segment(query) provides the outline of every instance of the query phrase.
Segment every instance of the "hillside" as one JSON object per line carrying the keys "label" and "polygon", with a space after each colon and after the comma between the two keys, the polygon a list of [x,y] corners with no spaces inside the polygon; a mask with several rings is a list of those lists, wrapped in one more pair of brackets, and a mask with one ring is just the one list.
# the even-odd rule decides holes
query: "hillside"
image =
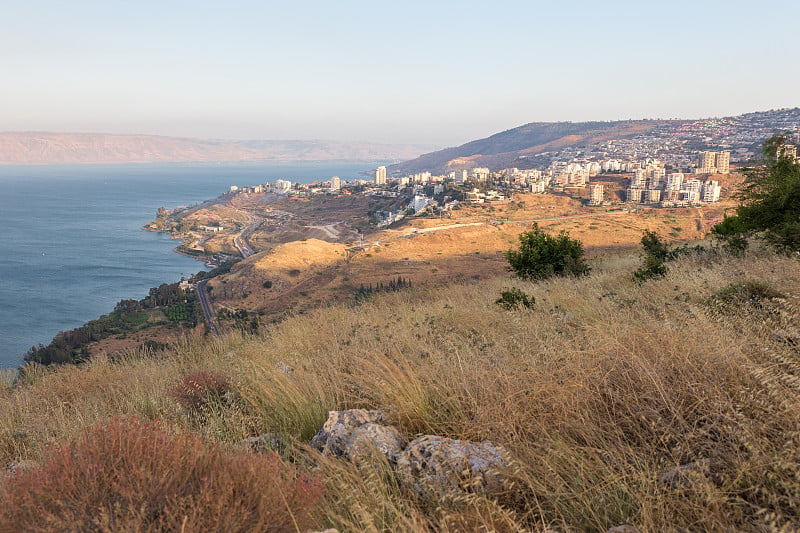
{"label": "hillside", "polygon": [[427,170],[439,174],[453,170],[486,167],[495,170],[514,167],[529,168],[549,165],[559,154],[562,160],[580,159],[590,154],[599,159],[610,157],[661,157],[676,153],[691,153],[703,150],[729,150],[743,160],[760,152],[760,144],[773,134],[789,131],[796,132],[800,121],[800,108],[788,108],[717,118],[666,120],[637,120],[602,122],[564,122],[552,123],[534,122],[458,146],[425,154],[415,159],[391,166],[389,170],[393,174],[408,174]]}
{"label": "hillside", "polygon": [[123,135],[91,133],[6,132],[0,134],[0,164],[65,164],[90,163],[192,162],[303,161],[340,160],[354,160],[384,162],[412,158],[431,147],[425,146],[326,141],[276,140],[230,141],[195,139],[146,135]]}
{"label": "hillside", "polygon": [[504,168],[514,166],[525,166],[524,160],[536,155],[566,147],[579,146],[588,146],[594,143],[614,139],[624,139],[648,132],[659,126],[667,123],[667,121],[643,121],[531,123],[456,147],[425,154],[413,160],[393,165],[390,170],[401,174],[427,170],[438,172],[474,167]]}
{"label": "hillside", "polygon": [[[800,270],[796,259],[759,250],[737,258],[715,252],[685,256],[669,265],[667,277],[637,285],[630,276],[641,260],[635,252],[594,258],[590,277],[525,283],[502,274],[489,279],[375,295],[358,304],[321,306],[248,337],[231,334],[219,340],[191,338],[164,352],[131,352],[127,356],[54,369],[28,368],[15,386],[0,385],[0,464],[15,463],[14,470],[0,475],[0,510],[0,530],[57,531],[92,523],[114,530],[159,530],[159,525],[201,531],[228,519],[228,531],[245,531],[255,523],[286,523],[276,531],[337,528],[341,531],[602,531],[625,523],[645,531],[694,530],[746,531],[793,530],[800,524],[799,453],[800,394],[795,377],[799,371]],[[421,434],[503,448],[505,466],[491,475],[500,482],[454,485],[440,498],[406,485],[399,464],[363,449],[360,455],[323,454],[307,446],[332,409],[387,408],[385,419],[405,444]],[[536,299],[533,307],[507,310],[493,303],[505,287],[516,287]],[[241,449],[241,439],[258,435],[262,444],[280,452],[282,459]],[[179,485],[160,482],[166,463],[171,472],[184,477]],[[231,515],[227,498],[230,493],[242,495]],[[276,507],[288,510],[294,521],[270,514]],[[159,421],[165,436],[140,421]],[[265,489],[294,484],[280,496]]]}

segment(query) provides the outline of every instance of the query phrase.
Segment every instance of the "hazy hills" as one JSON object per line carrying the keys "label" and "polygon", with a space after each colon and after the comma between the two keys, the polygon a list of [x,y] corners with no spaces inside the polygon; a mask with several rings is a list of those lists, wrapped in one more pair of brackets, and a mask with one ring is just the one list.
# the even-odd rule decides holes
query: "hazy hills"
{"label": "hazy hills", "polygon": [[433,147],[427,145],[392,145],[373,143],[324,141],[276,140],[255,140],[245,141],[211,140],[145,135],[130,135],[82,133],[6,132],[0,134],[0,164],[63,164],[88,163],[201,162],[293,161],[330,160],[395,161],[413,158]]}

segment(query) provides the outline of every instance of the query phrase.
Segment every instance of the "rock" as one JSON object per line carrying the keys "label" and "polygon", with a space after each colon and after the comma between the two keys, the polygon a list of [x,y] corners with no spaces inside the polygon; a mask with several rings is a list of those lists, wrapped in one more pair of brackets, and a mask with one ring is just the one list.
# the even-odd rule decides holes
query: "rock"
{"label": "rock", "polygon": [[266,433],[261,435],[246,438],[236,443],[236,448],[248,448],[256,453],[266,453],[272,451],[276,452],[282,455],[288,450],[289,444],[282,435],[274,433]]}
{"label": "rock", "polygon": [[16,474],[20,472],[34,469],[39,467],[39,463],[33,461],[23,460],[16,462],[7,464],[5,469],[7,473],[12,474]]}
{"label": "rock", "polygon": [[707,459],[702,459],[697,461],[681,465],[662,473],[658,477],[658,482],[673,488],[690,485],[694,481],[705,476],[708,473],[710,464]]}
{"label": "rock", "polygon": [[608,529],[606,533],[639,533],[639,530],[634,526],[625,524],[623,525],[615,526]]}
{"label": "rock", "polygon": [[353,409],[345,411],[331,411],[327,421],[311,441],[310,445],[325,455],[341,456],[351,460],[369,453],[371,449],[377,450],[388,459],[390,463],[394,464],[405,445],[405,441],[396,428],[382,424],[386,419],[386,410],[373,410]]}
{"label": "rock", "polygon": [[422,499],[446,499],[466,492],[490,495],[496,495],[502,492],[505,477],[502,471],[508,467],[509,463],[503,450],[489,442],[477,442],[453,439],[426,434],[410,443],[397,460],[396,471],[400,484]]}

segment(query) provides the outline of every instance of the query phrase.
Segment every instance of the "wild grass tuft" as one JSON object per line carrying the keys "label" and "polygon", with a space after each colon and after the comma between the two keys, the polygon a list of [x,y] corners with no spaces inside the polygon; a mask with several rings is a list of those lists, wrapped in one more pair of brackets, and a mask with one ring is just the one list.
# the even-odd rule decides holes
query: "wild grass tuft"
{"label": "wild grass tuft", "polygon": [[318,481],[281,462],[276,455],[256,455],[249,452],[228,449],[183,432],[171,433],[154,423],[146,423],[134,418],[119,418],[94,427],[70,443],[48,453],[40,466],[12,475],[0,488],[3,505],[0,511],[0,529],[11,531],[270,531],[297,531],[311,526],[322,487]]}

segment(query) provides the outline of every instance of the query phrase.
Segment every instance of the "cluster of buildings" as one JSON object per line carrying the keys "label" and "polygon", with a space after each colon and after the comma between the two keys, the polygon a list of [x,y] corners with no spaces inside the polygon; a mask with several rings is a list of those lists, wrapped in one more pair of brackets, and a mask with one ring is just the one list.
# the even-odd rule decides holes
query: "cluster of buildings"
{"label": "cluster of buildings", "polygon": [[[497,171],[479,167],[452,171],[445,175],[433,175],[427,171],[407,176],[387,178],[385,166],[375,170],[374,186],[394,186],[400,189],[410,185],[449,182],[459,185],[470,184],[482,186],[491,185],[509,191],[517,190],[535,193],[557,192],[588,188],[588,205],[599,206],[606,203],[604,186],[600,183],[591,183],[592,179],[603,174],[630,174],[630,182],[624,194],[627,202],[664,207],[677,207],[716,202],[720,199],[721,187],[719,181],[710,179],[709,174],[728,174],[730,170],[730,151],[702,151],[697,154],[696,160],[684,169],[677,169],[661,160],[653,158],[623,160],[612,158],[595,161],[554,161],[546,169],[527,169],[509,168]],[[505,199],[506,195],[496,191],[481,191],[475,189],[464,194],[464,201],[480,203]]]}

